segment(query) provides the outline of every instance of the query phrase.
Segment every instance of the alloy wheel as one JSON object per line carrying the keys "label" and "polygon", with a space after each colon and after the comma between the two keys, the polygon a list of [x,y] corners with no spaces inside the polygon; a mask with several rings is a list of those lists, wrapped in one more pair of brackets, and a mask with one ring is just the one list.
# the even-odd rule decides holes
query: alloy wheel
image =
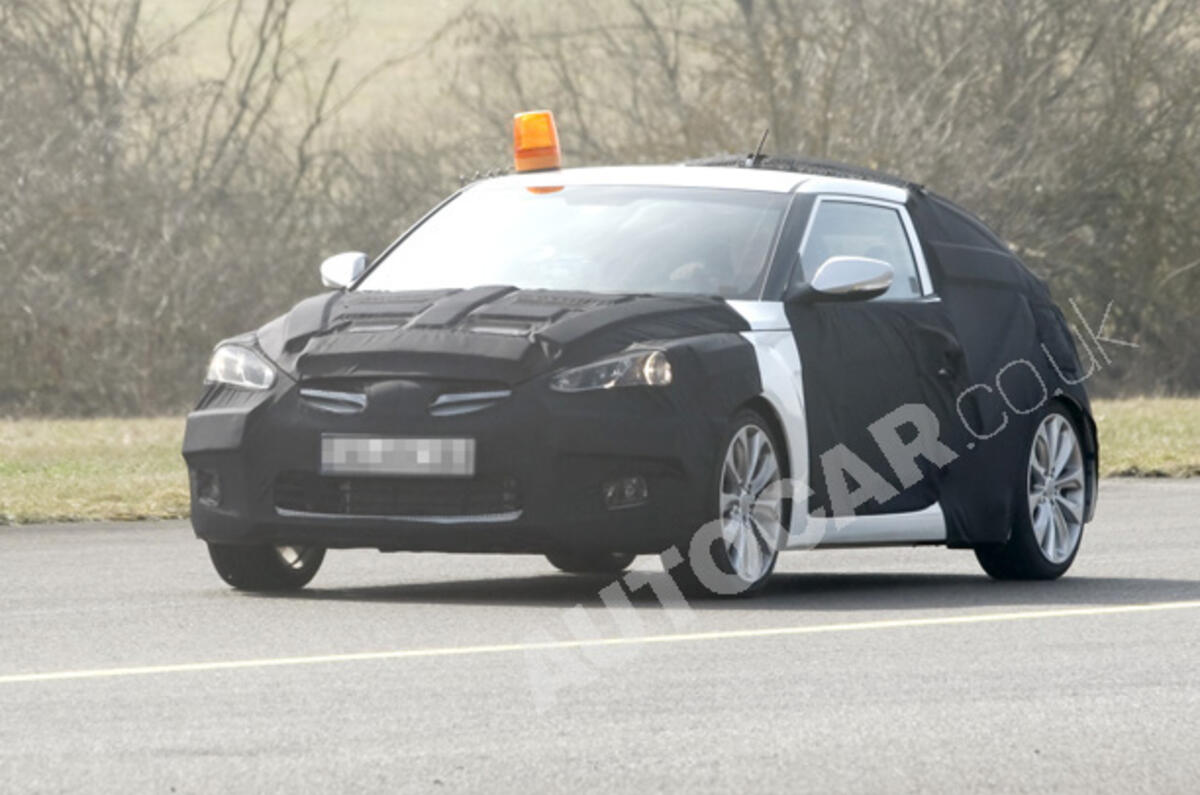
{"label": "alloy wheel", "polygon": [[285,546],[275,546],[274,550],[286,567],[295,571],[301,570],[307,565],[310,551],[310,548],[297,546],[283,545]]}
{"label": "alloy wheel", "polygon": [[1044,418],[1035,434],[1029,457],[1028,486],[1028,502],[1034,537],[1043,556],[1051,563],[1060,564],[1068,560],[1074,553],[1081,536],[1085,511],[1085,480],[1081,447],[1072,424],[1061,414],[1051,413]]}
{"label": "alloy wheel", "polygon": [[781,516],[779,490],[771,487],[780,480],[779,460],[770,437],[763,429],[753,424],[746,424],[733,435],[724,458],[720,482],[720,516],[722,528],[722,540],[733,574],[746,583],[753,584],[765,577],[773,565],[781,531]]}

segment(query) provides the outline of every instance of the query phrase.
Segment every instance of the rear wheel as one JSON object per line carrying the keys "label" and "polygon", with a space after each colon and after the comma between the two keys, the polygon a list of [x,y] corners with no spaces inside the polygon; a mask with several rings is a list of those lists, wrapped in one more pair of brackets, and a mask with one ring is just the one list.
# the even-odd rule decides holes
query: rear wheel
{"label": "rear wheel", "polygon": [[977,558],[986,572],[995,579],[1055,579],[1065,573],[1072,564],[1080,545],[1087,502],[1087,487],[1080,433],[1073,419],[1062,407],[1055,405],[1048,410],[1036,427],[1029,445],[1029,454],[1019,489],[1021,504],[1010,539],[1006,544],[981,547],[975,550]]}
{"label": "rear wheel", "polygon": [[282,546],[240,546],[208,543],[210,558],[217,572],[226,583],[237,589],[251,591],[276,591],[297,590],[308,584],[319,570],[324,558],[325,549],[317,547]]}
{"label": "rear wheel", "polygon": [[[669,569],[682,591],[693,596],[744,596],[758,591],[765,583],[776,563],[784,518],[780,481],[783,476],[782,443],[762,416],[751,410],[742,410],[734,417],[722,441],[717,471],[713,480],[711,510],[718,520],[701,528],[684,550],[684,560]],[[664,567],[677,562],[664,555]]]}
{"label": "rear wheel", "polygon": [[613,574],[623,572],[633,561],[636,555],[625,553],[601,553],[559,552],[546,555],[547,560],[558,569],[566,573],[579,574]]}

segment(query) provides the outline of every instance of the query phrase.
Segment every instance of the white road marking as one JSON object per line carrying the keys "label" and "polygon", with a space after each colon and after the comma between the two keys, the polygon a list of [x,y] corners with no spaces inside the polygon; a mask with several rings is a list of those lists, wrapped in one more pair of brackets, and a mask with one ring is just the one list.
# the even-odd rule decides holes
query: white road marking
{"label": "white road marking", "polygon": [[1200,609],[1200,600],[980,614],[767,628],[569,640],[383,651],[140,666],[114,668],[1,675],[0,685],[26,683],[128,677],[167,674],[357,662],[495,654],[608,646],[641,645],[782,637],[847,632],[1010,622],[1047,619],[1114,615]]}

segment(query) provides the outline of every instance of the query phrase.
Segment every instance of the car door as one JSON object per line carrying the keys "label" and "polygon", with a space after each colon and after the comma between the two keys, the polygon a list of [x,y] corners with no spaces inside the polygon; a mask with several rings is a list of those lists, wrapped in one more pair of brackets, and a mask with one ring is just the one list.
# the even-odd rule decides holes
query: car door
{"label": "car door", "polygon": [[[860,515],[918,510],[935,502],[941,469],[957,455],[956,446],[962,442],[955,398],[966,385],[962,350],[943,304],[933,289],[913,225],[903,204],[857,197],[828,195],[815,198],[792,272],[791,287],[808,281],[824,261],[837,256],[869,257],[890,263],[895,275],[888,292],[872,300],[842,301],[788,300],[785,309],[800,353],[809,445],[810,513],[817,515]],[[805,293],[791,288],[788,294]]]}

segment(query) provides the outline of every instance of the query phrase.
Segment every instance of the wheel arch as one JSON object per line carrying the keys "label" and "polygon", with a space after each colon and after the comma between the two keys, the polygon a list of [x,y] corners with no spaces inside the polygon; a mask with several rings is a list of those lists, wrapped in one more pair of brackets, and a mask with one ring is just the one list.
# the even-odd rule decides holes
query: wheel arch
{"label": "wheel arch", "polygon": [[[744,392],[734,411],[744,407],[753,409],[765,419],[781,443],[785,476],[791,483],[791,492],[796,495],[806,495],[809,475],[809,444],[803,382],[803,370],[793,332],[789,330],[775,329],[743,332],[742,336],[754,351],[758,376],[754,381],[754,389]],[[792,501],[800,504],[799,509],[791,510],[785,527],[792,536],[803,533],[807,522],[807,496]],[[782,315],[782,308],[774,307]]]}
{"label": "wheel arch", "polygon": [[761,394],[747,400],[737,407],[736,411],[751,410],[759,414],[770,425],[770,429],[781,442],[782,465],[783,477],[790,477],[792,473],[789,448],[789,438],[779,412],[766,396]]}
{"label": "wheel arch", "polygon": [[1090,522],[1094,515],[1098,492],[1099,468],[1099,446],[1097,429],[1091,413],[1075,398],[1065,393],[1052,399],[1051,403],[1062,407],[1071,417],[1082,432],[1082,443],[1085,462],[1086,488],[1085,522]]}

